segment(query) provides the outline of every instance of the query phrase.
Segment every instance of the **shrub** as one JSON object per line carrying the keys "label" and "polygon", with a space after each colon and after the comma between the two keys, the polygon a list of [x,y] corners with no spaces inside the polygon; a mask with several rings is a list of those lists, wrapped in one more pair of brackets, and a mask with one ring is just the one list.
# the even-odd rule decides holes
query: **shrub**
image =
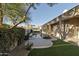
{"label": "shrub", "polygon": [[18,41],[18,45],[20,45],[23,41],[25,37],[25,30],[22,28],[14,28],[13,30],[16,35],[16,36],[19,40]]}
{"label": "shrub", "polygon": [[10,28],[10,25],[6,24],[3,24],[3,27],[6,28]]}
{"label": "shrub", "polygon": [[21,44],[24,38],[25,32],[26,31],[22,28],[15,28],[10,30],[5,28],[0,28],[0,52],[6,52],[10,51],[10,49],[12,45],[15,46],[15,42],[19,42],[17,41],[21,42],[18,44]]}
{"label": "shrub", "polygon": [[43,35],[43,39],[51,39],[51,37],[49,35],[45,34]]}
{"label": "shrub", "polygon": [[25,34],[25,39],[23,40],[29,40],[29,36],[30,34],[28,32],[26,36]]}
{"label": "shrub", "polygon": [[73,45],[77,45],[77,43],[72,41],[69,41],[67,42]]}
{"label": "shrub", "polygon": [[31,48],[33,45],[33,43],[29,43],[25,46],[26,50],[31,50]]}

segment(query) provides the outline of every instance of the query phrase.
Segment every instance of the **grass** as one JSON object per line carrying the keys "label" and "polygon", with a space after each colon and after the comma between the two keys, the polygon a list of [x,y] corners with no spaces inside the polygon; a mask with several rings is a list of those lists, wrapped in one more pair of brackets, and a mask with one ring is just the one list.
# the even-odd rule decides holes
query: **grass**
{"label": "grass", "polygon": [[53,46],[49,48],[37,49],[33,49],[29,54],[29,56],[79,56],[79,47],[77,46],[72,45],[69,43],[65,42],[61,40],[58,40],[54,42],[53,41],[54,45]]}

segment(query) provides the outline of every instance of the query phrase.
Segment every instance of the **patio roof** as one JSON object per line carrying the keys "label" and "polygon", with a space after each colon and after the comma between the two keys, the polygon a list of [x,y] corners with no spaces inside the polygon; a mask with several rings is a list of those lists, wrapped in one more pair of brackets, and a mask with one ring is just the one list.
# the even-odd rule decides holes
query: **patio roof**
{"label": "patio roof", "polygon": [[[79,17],[79,5],[76,6],[62,14],[58,16],[52,20],[42,25],[43,26],[49,24],[54,24],[58,22],[60,20],[58,19],[65,20],[70,19],[76,17],[78,18]],[[74,12],[78,7],[78,12],[76,13],[74,13]],[[73,16],[72,12],[73,13],[75,14]]]}

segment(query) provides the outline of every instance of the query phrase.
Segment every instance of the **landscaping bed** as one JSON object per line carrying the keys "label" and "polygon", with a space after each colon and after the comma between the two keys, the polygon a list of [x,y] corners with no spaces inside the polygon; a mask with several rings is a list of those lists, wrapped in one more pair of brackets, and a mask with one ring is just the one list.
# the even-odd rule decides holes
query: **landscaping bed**
{"label": "landscaping bed", "polygon": [[42,37],[44,38],[42,39],[51,39],[51,37],[49,35],[45,34],[44,33]]}
{"label": "landscaping bed", "polygon": [[10,29],[3,27],[5,28],[0,28],[0,53],[7,53],[11,50],[15,48],[16,46],[21,44],[23,41],[25,37],[25,30],[22,28],[18,28]]}

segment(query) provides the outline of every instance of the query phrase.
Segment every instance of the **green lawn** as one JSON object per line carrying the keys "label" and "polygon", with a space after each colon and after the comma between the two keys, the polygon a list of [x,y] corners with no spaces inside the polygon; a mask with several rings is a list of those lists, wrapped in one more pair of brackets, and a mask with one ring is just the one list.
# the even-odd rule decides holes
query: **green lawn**
{"label": "green lawn", "polygon": [[53,41],[54,45],[53,46],[49,48],[37,49],[33,49],[29,54],[29,56],[79,56],[79,47],[69,44],[71,43],[64,42],[60,40],[58,40],[54,42]]}

